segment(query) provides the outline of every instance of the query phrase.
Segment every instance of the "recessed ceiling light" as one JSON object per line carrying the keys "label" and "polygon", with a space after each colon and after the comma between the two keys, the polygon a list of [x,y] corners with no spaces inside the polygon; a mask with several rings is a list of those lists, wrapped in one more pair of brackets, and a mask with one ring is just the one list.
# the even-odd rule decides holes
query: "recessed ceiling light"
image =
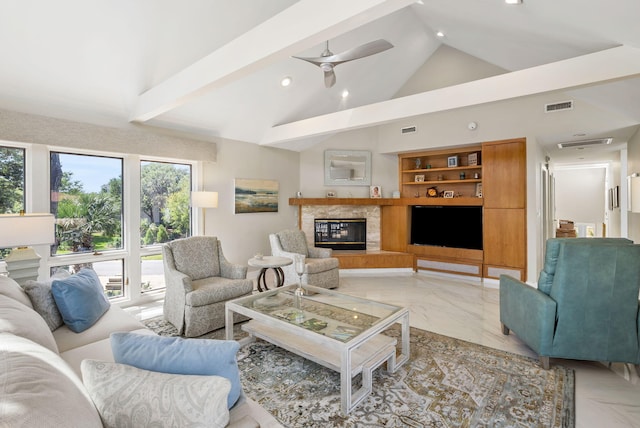
{"label": "recessed ceiling light", "polygon": [[423,0],[417,0],[416,3],[421,5],[425,5],[424,4]]}
{"label": "recessed ceiling light", "polygon": [[281,86],[285,87],[289,86],[292,82],[292,78],[288,76],[284,77],[280,82]]}
{"label": "recessed ceiling light", "polygon": [[575,137],[583,137],[587,135],[586,133],[576,133],[572,135]]}
{"label": "recessed ceiling light", "polygon": [[442,31],[438,31],[436,34],[436,36],[441,38],[445,36],[445,35]]}
{"label": "recessed ceiling light", "polygon": [[345,90],[343,90],[341,95],[342,97],[343,98],[347,98],[349,96],[349,92],[346,88]]}
{"label": "recessed ceiling light", "polygon": [[522,4],[523,2],[523,0],[505,0],[505,3],[508,4],[513,5],[518,4]]}

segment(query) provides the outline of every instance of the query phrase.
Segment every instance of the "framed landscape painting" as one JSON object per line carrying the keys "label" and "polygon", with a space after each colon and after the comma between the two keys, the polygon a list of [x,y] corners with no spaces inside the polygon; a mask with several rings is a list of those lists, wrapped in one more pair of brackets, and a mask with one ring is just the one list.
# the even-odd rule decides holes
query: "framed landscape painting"
{"label": "framed landscape painting", "polygon": [[278,198],[279,186],[278,181],[274,180],[256,179],[235,179],[235,213],[251,213],[278,212]]}

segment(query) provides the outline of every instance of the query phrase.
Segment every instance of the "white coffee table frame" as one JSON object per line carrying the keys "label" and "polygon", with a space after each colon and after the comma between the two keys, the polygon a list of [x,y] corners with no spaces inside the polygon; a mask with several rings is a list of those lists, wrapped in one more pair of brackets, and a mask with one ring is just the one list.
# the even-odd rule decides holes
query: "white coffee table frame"
{"label": "white coffee table frame", "polygon": [[[260,338],[338,372],[341,374],[341,409],[344,414],[348,414],[372,392],[372,372],[386,361],[388,371],[393,373],[409,359],[410,352],[409,337],[410,333],[408,309],[355,297],[318,287],[304,286],[305,289],[321,295],[327,295],[388,309],[390,314],[345,342],[324,335],[245,306],[237,302],[245,302],[295,289],[298,285],[292,285],[226,302],[226,340],[233,340],[233,314],[238,313],[253,319],[241,327],[251,335],[240,342],[245,343]],[[401,323],[401,352],[397,355],[396,346],[397,340],[381,333],[396,323]],[[352,378],[362,372],[362,386],[356,391],[352,391]]]}

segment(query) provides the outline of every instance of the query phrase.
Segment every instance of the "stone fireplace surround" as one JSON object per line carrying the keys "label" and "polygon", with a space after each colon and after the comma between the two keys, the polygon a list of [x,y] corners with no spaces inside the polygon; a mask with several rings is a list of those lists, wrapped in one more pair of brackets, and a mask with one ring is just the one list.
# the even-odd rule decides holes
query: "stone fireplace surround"
{"label": "stone fireplace surround", "polygon": [[301,207],[301,230],[306,234],[308,244],[314,246],[314,219],[319,218],[366,218],[367,222],[366,241],[366,245],[367,251],[380,251],[380,206],[376,205],[306,205]]}

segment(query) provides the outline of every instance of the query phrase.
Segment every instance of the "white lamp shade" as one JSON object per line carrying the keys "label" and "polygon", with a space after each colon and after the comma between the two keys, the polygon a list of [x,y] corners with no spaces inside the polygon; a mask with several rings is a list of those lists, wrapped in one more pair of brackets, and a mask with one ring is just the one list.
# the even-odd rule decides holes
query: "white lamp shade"
{"label": "white lamp shade", "polygon": [[218,204],[218,192],[200,191],[191,191],[191,206],[198,208],[217,208]]}
{"label": "white lamp shade", "polygon": [[0,248],[8,248],[39,245],[49,245],[55,243],[55,236],[54,232],[55,218],[53,214],[43,213],[21,214],[4,214],[0,215]]}

